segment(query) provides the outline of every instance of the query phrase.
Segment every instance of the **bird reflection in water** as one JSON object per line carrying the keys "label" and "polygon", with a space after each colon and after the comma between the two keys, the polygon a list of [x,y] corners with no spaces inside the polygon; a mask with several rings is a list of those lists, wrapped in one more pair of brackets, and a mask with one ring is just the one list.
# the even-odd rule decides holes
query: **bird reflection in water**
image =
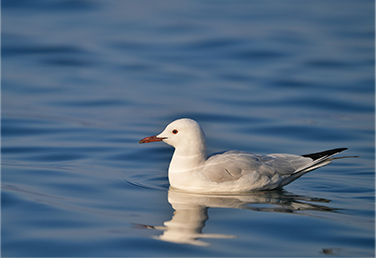
{"label": "bird reflection in water", "polygon": [[[183,192],[170,188],[168,195],[168,200],[172,207],[175,211],[171,220],[164,223],[164,226],[155,226],[140,224],[135,224],[141,227],[151,229],[161,230],[164,232],[155,238],[165,241],[176,243],[203,246],[209,245],[209,243],[199,240],[205,238],[235,238],[238,236],[222,234],[208,234],[202,233],[205,223],[209,219],[208,214],[208,208],[229,208],[244,209],[263,212],[296,213],[304,215],[303,211],[335,212],[336,209],[321,205],[323,203],[329,203],[329,200],[298,195],[295,195],[284,190],[256,192],[238,195],[199,194]],[[319,204],[313,204],[308,202],[321,203]]]}

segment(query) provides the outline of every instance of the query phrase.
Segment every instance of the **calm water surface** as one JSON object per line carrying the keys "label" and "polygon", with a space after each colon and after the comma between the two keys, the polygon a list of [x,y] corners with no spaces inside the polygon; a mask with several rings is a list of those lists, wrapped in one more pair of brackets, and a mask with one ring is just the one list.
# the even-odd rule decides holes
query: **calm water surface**
{"label": "calm water surface", "polygon": [[[299,257],[338,256],[373,257],[375,248],[374,213],[374,1],[232,1],[62,1],[26,1],[2,0],[2,174],[1,252],[3,257],[144,257],[193,256]],[[338,160],[331,165],[308,174],[279,191],[260,192],[238,195],[210,195],[188,194],[169,190],[167,170],[173,149],[162,143],[138,146],[137,141],[144,137],[159,133],[167,123],[182,117],[190,117],[198,121],[205,130],[210,153],[233,149],[265,154],[277,152],[303,154],[339,147],[350,148],[343,155],[360,157]]]}

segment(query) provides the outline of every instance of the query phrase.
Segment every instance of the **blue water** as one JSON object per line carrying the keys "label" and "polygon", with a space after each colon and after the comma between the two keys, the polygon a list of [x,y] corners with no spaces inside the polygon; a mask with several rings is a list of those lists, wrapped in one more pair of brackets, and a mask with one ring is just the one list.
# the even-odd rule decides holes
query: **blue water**
{"label": "blue water", "polygon": [[[301,257],[334,256],[373,257],[375,253],[374,108],[375,76],[374,1],[321,0],[315,1],[174,1],[136,1],[2,0],[2,96],[1,245],[2,257],[150,257],[213,257],[217,256],[276,257]],[[231,149],[260,153],[284,153],[303,154],[339,147],[349,148],[343,155],[360,157],[337,160],[330,165],[310,173],[287,186],[283,190],[228,196],[184,194],[169,190],[167,170],[173,149],[162,143],[137,145],[139,139],[161,132],[167,123],[182,117],[189,117],[198,121],[205,130],[210,153]]]}

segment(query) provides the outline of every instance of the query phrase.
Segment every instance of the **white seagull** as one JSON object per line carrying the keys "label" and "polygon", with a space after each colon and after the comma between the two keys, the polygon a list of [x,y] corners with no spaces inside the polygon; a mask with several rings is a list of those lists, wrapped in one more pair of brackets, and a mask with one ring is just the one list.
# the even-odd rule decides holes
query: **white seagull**
{"label": "white seagull", "polygon": [[197,122],[191,119],[183,118],[172,122],[158,135],[143,138],[139,143],[145,143],[162,141],[176,148],[169,166],[168,176],[171,187],[191,192],[206,193],[235,193],[279,189],[295,180],[308,172],[323,166],[330,164],[333,156],[347,149],[348,148],[339,148],[316,153],[302,155],[284,154],[276,154],[262,155],[239,151],[229,151],[208,157],[205,136],[203,130]]}

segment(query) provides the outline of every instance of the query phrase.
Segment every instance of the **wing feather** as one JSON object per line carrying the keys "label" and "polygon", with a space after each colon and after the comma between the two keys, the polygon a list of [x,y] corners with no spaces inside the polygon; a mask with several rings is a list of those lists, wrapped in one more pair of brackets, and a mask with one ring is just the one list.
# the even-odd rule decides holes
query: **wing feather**
{"label": "wing feather", "polygon": [[222,154],[218,154],[210,157],[205,163],[205,165],[201,173],[211,181],[219,183],[229,181],[234,181],[239,179],[243,176],[251,173],[258,174],[257,176],[261,176],[271,178],[277,174],[282,175],[290,175],[312,162],[312,159],[297,155],[285,154],[279,154],[261,155],[244,152],[234,151],[229,151]]}

